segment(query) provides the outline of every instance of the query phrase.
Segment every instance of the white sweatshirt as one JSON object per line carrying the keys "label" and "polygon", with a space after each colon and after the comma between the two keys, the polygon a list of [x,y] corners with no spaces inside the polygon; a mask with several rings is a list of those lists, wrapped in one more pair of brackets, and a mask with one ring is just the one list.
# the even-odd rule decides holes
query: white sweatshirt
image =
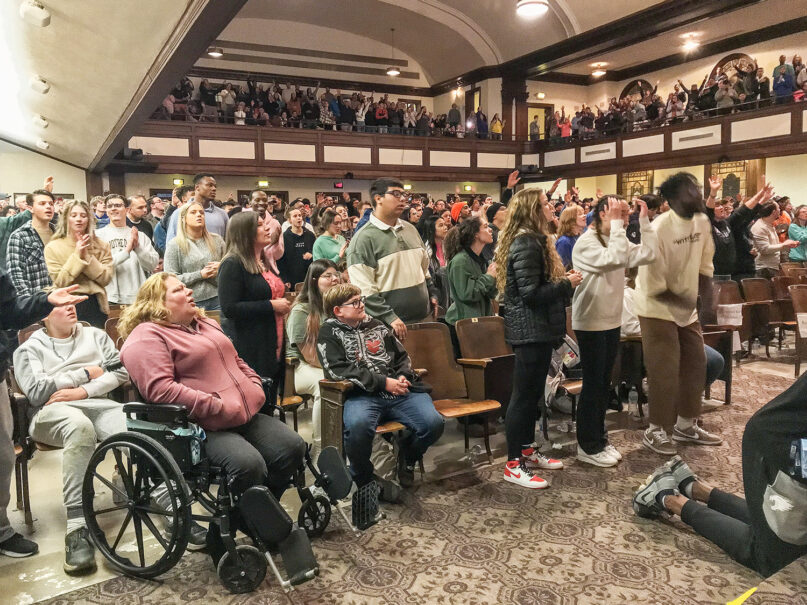
{"label": "white sweatshirt", "polygon": [[628,241],[622,219],[611,221],[610,236],[601,235],[606,247],[600,242],[593,224],[577,241],[572,252],[572,263],[583,275],[583,280],[574,292],[572,304],[572,330],[603,331],[618,328],[622,325],[622,315],[625,269],[648,264],[655,260],[657,244],[655,232],[650,228],[650,222],[646,217],[640,220],[641,244],[637,245]]}
{"label": "white sweatshirt", "polygon": [[138,236],[138,245],[130,252],[125,252],[132,227],[117,227],[110,224],[95,232],[98,237],[109,244],[115,268],[115,273],[106,288],[107,295],[110,303],[119,304],[129,304],[133,303],[140,287],[147,277],[150,276],[159,261],[159,256],[147,235],[140,232]]}
{"label": "white sweatshirt", "polygon": [[128,380],[128,373],[122,366],[114,371],[106,371],[99,377],[89,381],[84,368],[91,366],[105,367],[120,362],[119,355],[112,341],[103,330],[84,326],[80,323],[75,326],[73,335],[65,339],[51,338],[44,329],[35,332],[13,355],[15,378],[35,411],[46,402],[54,392],[61,389],[83,387],[89,398],[101,398]]}

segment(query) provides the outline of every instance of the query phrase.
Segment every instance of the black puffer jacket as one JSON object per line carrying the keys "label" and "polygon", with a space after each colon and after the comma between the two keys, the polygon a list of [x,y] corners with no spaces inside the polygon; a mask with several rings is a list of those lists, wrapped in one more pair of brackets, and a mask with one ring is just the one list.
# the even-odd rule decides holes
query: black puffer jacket
{"label": "black puffer jacket", "polygon": [[546,236],[531,234],[523,234],[515,238],[511,246],[507,266],[507,272],[504,298],[506,339],[512,345],[532,343],[559,343],[565,335],[566,319],[566,307],[570,302],[572,291],[571,283],[566,278],[556,282],[549,281],[546,275],[543,248],[547,243]]}

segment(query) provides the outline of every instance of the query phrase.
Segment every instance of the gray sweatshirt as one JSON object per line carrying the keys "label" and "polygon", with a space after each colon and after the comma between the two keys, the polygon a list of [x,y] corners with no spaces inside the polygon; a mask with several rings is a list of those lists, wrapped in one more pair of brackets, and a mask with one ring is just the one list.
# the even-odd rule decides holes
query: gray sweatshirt
{"label": "gray sweatshirt", "polygon": [[140,286],[153,271],[159,262],[159,256],[148,236],[140,232],[138,236],[138,245],[130,252],[125,252],[132,227],[117,227],[110,224],[96,231],[96,235],[110,245],[115,271],[112,279],[106,287],[107,295],[110,303],[119,304],[133,304]]}
{"label": "gray sweatshirt", "polygon": [[215,259],[211,254],[209,249],[204,239],[194,240],[189,240],[189,249],[187,254],[182,254],[175,238],[167,243],[164,260],[164,268],[166,272],[176,274],[179,280],[193,291],[194,298],[197,302],[211,299],[218,296],[218,290],[217,277],[204,279],[201,275],[201,271],[208,262],[220,261],[224,254],[225,248],[224,240],[216,234],[211,234],[216,244],[217,252]]}
{"label": "gray sweatshirt", "polygon": [[105,367],[120,362],[119,354],[112,341],[106,333],[99,329],[76,324],[73,335],[65,339],[51,338],[44,329],[35,332],[13,355],[15,377],[22,391],[28,398],[33,409],[31,415],[37,412],[58,389],[83,387],[90,399],[104,398],[110,392],[128,380],[128,373],[122,366],[114,371],[106,371],[98,378],[88,380],[84,368],[91,366]]}

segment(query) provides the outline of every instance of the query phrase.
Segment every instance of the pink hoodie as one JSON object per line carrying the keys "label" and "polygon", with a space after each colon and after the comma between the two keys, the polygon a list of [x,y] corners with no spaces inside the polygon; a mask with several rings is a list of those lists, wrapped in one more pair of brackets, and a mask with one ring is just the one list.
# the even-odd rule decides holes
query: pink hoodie
{"label": "pink hoodie", "polygon": [[199,319],[191,329],[174,324],[165,325],[149,322],[138,325],[127,338],[121,350],[120,357],[136,387],[147,402],[183,405],[188,408],[190,418],[209,431],[225,430],[243,425],[259,411],[266,400],[258,375],[238,356],[232,343],[224,334],[216,322],[208,319]]}

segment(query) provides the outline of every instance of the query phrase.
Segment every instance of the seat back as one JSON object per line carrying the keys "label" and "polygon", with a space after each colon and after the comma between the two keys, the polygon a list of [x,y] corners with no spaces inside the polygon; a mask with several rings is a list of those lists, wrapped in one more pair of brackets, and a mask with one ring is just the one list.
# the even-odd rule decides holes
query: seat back
{"label": "seat back", "polygon": [[739,286],[737,282],[729,280],[730,281],[715,282],[713,285],[714,290],[713,291],[716,304],[739,304],[745,302],[741,296]]}
{"label": "seat back", "polygon": [[119,351],[122,346],[124,339],[120,335],[117,327],[119,322],[119,317],[109,317],[106,321],[104,327],[105,331]]}
{"label": "seat back", "polygon": [[741,286],[745,301],[752,302],[766,301],[773,300],[773,293],[771,283],[766,278],[748,278],[741,280]]}
{"label": "seat back", "polygon": [[512,347],[506,342],[505,337],[504,318],[496,316],[481,317],[458,320],[455,325],[462,358],[481,359],[509,355],[513,353]]}
{"label": "seat back", "polygon": [[784,274],[790,277],[798,278],[802,276],[807,276],[807,268],[791,268]]}
{"label": "seat back", "polygon": [[792,301],[795,313],[807,313],[807,285],[803,284],[793,285],[788,287]]}
{"label": "seat back", "polygon": [[218,310],[206,310],[205,312],[207,317],[211,319],[216,321],[217,323],[221,324],[221,312]]}
{"label": "seat back", "polygon": [[428,371],[426,381],[434,387],[431,395],[434,400],[445,399],[459,399],[467,397],[467,390],[464,373],[460,365],[456,363],[451,338],[448,327],[444,324],[435,322],[428,322],[408,325],[405,347],[410,356],[413,368],[422,368]]}
{"label": "seat back", "polygon": [[37,322],[22,329],[18,331],[18,344],[21,345],[25,343],[34,333],[43,327],[43,323]]}
{"label": "seat back", "polygon": [[775,300],[779,300],[790,299],[789,286],[794,285],[798,283],[798,278],[787,276],[777,276],[770,279]]}

